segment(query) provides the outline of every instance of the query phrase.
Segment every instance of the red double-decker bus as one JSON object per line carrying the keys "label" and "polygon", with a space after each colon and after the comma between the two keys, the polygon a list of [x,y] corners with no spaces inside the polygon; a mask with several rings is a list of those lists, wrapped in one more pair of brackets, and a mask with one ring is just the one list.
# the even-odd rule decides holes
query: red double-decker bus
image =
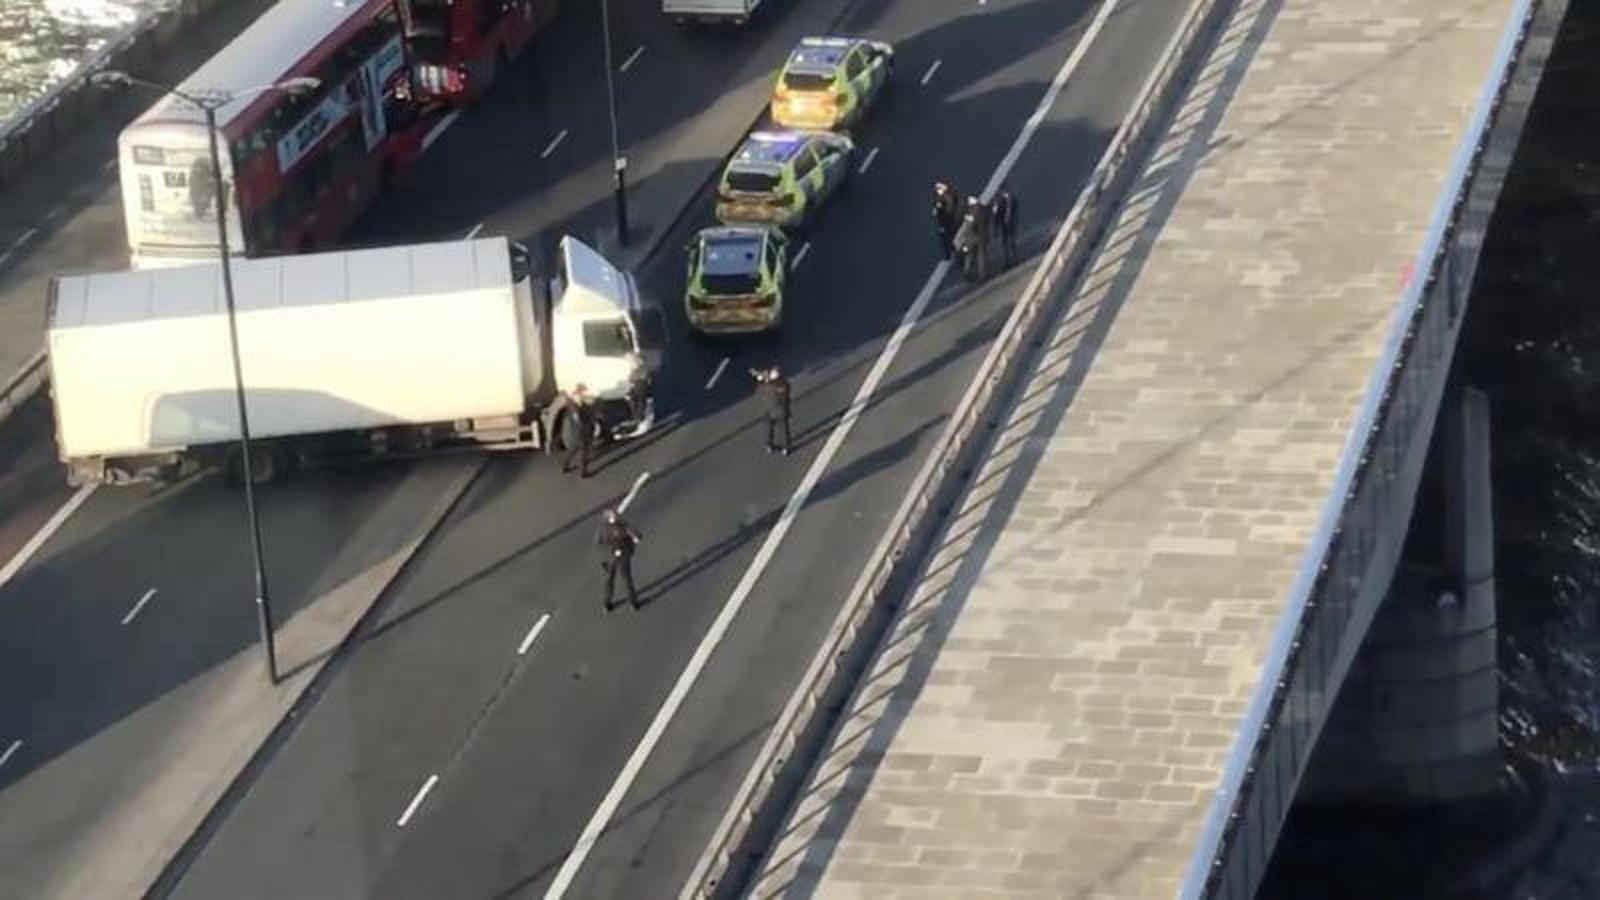
{"label": "red double-decker bus", "polygon": [[[387,176],[404,168],[423,150],[426,135],[443,114],[443,104],[417,99],[397,0],[281,0],[178,86],[190,95],[213,91],[239,92],[239,99],[218,110],[223,187],[229,198],[229,247],[250,256],[304,251],[336,240],[369,205]],[[216,258],[215,185],[203,112],[181,98],[168,94],[123,130],[119,138],[119,165],[129,249],[135,268],[180,264]],[[299,95],[250,89],[306,75],[318,79],[317,90]]]}
{"label": "red double-decker bus", "polygon": [[557,11],[560,0],[399,0],[407,41],[416,75],[414,82],[422,97],[458,102],[479,96],[492,85],[501,69],[512,60],[550,23]]}

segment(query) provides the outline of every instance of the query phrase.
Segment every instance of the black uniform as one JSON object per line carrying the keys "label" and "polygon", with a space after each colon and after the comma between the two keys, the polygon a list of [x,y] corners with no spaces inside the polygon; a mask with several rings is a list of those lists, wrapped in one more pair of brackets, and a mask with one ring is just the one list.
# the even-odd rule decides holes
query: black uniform
{"label": "black uniform", "polygon": [[[768,403],[766,415],[766,447],[769,452],[781,452],[787,456],[791,451],[792,444],[791,421],[791,386],[786,377],[777,368],[757,373],[757,380],[765,389],[768,395]],[[784,441],[781,447],[776,442],[777,432],[781,425]]]}
{"label": "black uniform", "polygon": [[988,208],[975,197],[970,197],[966,204],[960,227],[957,232],[956,243],[964,275],[969,282],[980,282],[986,279],[988,274],[988,245],[990,237]]}
{"label": "black uniform", "polygon": [[940,194],[936,189],[932,211],[940,244],[940,250],[943,258],[950,259],[954,250],[954,238],[960,219],[957,196],[954,190],[947,190]]}
{"label": "black uniform", "polygon": [[1001,189],[995,197],[993,203],[993,216],[1002,241],[1005,265],[1009,266],[1014,263],[1017,253],[1017,203],[1013,194],[1007,189]]}
{"label": "black uniform", "polygon": [[567,453],[563,461],[562,472],[572,471],[574,461],[578,462],[580,477],[585,478],[590,476],[589,467],[592,456],[596,424],[596,413],[593,402],[582,398],[574,398],[571,407],[571,414],[566,418],[567,428],[566,438]]}
{"label": "black uniform", "polygon": [[630,414],[635,422],[642,422],[648,411],[648,402],[652,389],[652,380],[648,374],[637,374],[630,379],[627,397],[630,409]]}
{"label": "black uniform", "polygon": [[615,586],[619,573],[624,585],[629,603],[636,608],[641,606],[630,566],[635,550],[642,537],[618,514],[614,520],[604,521],[595,539],[605,553],[602,565],[606,573],[605,590],[603,608],[608,611],[614,607],[613,601]]}

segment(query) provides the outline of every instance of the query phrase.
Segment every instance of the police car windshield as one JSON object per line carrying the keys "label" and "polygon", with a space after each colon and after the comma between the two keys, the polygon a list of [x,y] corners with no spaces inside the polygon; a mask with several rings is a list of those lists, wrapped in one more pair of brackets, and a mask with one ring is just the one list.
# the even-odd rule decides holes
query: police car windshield
{"label": "police car windshield", "polygon": [[832,74],[820,74],[809,72],[790,71],[784,75],[784,83],[787,88],[797,91],[827,91],[832,87],[833,79]]}
{"label": "police car windshield", "polygon": [[780,179],[776,173],[754,170],[748,170],[730,169],[727,175],[727,185],[731,190],[749,192],[770,192],[778,186]]}
{"label": "police car windshield", "polygon": [[760,283],[759,263],[762,249],[760,237],[738,237],[706,242],[702,265],[702,285],[709,295],[736,295],[753,293],[759,289]]}

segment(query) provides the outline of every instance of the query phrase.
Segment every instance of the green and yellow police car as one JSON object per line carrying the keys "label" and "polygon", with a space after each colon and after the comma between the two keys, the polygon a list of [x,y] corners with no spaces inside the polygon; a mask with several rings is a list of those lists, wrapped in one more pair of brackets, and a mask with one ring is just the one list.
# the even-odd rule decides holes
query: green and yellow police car
{"label": "green and yellow police car", "polygon": [[782,127],[809,129],[835,129],[852,126],[882,93],[893,67],[894,49],[889,43],[849,37],[807,37],[793,50],[779,74],[771,103],[771,118]]}
{"label": "green and yellow police car", "polygon": [[752,133],[728,164],[719,183],[715,215],[722,224],[769,224],[793,229],[809,222],[824,201],[836,191],[849,174],[855,148],[849,137],[829,132],[761,131]]}
{"label": "green and yellow police car", "polygon": [[788,266],[788,239],[779,228],[742,225],[702,228],[688,246],[685,310],[690,327],[699,334],[748,334],[777,329],[782,321],[785,284]]}

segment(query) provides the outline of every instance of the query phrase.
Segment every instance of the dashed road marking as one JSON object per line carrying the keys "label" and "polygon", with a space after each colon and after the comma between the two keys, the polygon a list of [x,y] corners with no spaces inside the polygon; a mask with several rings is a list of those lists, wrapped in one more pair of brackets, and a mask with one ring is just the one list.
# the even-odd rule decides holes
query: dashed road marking
{"label": "dashed road marking", "polygon": [[422,142],[422,147],[424,151],[430,147],[456,120],[460,116],[460,111],[453,111],[444,118],[425,135]]}
{"label": "dashed road marking", "polygon": [[121,624],[126,627],[140,612],[144,607],[157,593],[157,589],[153,587],[146,591],[121,620]]}
{"label": "dashed road marking", "polygon": [[3,754],[0,754],[0,767],[3,767],[12,757],[15,753],[22,745],[23,741],[19,739],[13,741],[8,747]]}
{"label": "dashed road marking", "polygon": [[935,60],[921,79],[920,84],[924,86],[928,85],[931,80],[942,64],[942,60]]}
{"label": "dashed road marking", "polygon": [[628,507],[638,494],[641,488],[652,475],[648,470],[640,474],[635,480],[628,493],[616,507],[618,513],[625,512]]}
{"label": "dashed road marking", "polygon": [[633,64],[645,51],[645,45],[641,45],[629,55],[619,67],[619,71],[625,74]]}
{"label": "dashed road marking", "polygon": [[484,227],[484,223],[478,223],[468,232],[465,238],[466,240],[470,240],[476,237]]}
{"label": "dashed road marking", "polygon": [[525,655],[551,618],[551,614],[546,611],[537,621],[526,634],[517,650],[517,656]]}
{"label": "dashed road marking", "polygon": [[418,809],[425,798],[439,780],[439,774],[432,774],[419,789],[396,823],[397,827],[405,827]]}
{"label": "dashed road marking", "polygon": [[798,250],[791,263],[791,267],[798,267],[808,254],[812,244],[808,241]]}
{"label": "dashed road marking", "polygon": [[718,365],[706,383],[704,388],[708,391],[712,389],[730,363],[730,357],[724,357]]}
{"label": "dashed road marking", "polygon": [[873,147],[868,153],[858,170],[858,174],[865,174],[870,168],[878,155],[880,147]]}
{"label": "dashed road marking", "polygon": [[568,135],[568,129],[563,129],[549,144],[540,155],[541,159],[548,158],[566,138]]}

